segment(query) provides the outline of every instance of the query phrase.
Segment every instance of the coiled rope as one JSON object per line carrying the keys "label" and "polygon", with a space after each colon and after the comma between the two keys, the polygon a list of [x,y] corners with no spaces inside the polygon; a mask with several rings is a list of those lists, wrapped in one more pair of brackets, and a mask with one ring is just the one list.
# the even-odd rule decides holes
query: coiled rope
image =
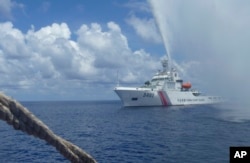
{"label": "coiled rope", "polygon": [[27,109],[19,103],[13,99],[1,93],[0,94],[0,119],[1,119],[7,122],[8,124],[13,126],[15,130],[20,130],[30,135],[32,135],[39,138],[44,140],[48,143],[56,148],[64,157],[72,162],[81,163],[95,163],[96,161],[92,157],[77,146],[71,143],[56,135],[40,120]]}

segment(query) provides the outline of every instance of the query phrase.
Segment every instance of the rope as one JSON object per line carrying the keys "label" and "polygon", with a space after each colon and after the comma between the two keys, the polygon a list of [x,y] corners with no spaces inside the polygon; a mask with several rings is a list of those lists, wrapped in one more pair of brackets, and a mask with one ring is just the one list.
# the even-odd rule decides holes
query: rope
{"label": "rope", "polygon": [[44,140],[48,143],[56,148],[64,157],[72,162],[79,163],[95,163],[96,161],[88,154],[77,146],[71,143],[56,135],[40,120],[27,109],[19,103],[16,101],[5,95],[1,93],[0,94],[0,119],[6,121],[8,124],[13,126],[15,130],[20,130],[30,135],[32,135],[39,138]]}

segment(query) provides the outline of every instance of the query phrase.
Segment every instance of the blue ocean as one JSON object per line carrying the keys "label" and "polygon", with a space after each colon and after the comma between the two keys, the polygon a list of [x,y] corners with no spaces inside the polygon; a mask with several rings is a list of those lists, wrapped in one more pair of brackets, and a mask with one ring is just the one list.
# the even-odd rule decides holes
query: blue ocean
{"label": "blue ocean", "polygon": [[[76,101],[62,102],[22,102],[22,104],[35,114],[40,119],[55,133],[77,145],[83,149],[101,163],[115,163],[119,162],[142,163],[150,162],[159,163],[201,163],[205,162],[214,163],[225,163],[229,162],[229,146],[250,146],[250,117],[243,112],[238,115],[237,106],[228,108],[215,105],[185,106],[163,107],[147,107],[123,108],[120,101],[92,101],[88,102]],[[43,163],[70,162],[57,152],[55,148],[49,145],[44,141],[15,130],[4,122],[0,120],[0,162],[13,163],[25,163],[29,162],[36,163]]]}

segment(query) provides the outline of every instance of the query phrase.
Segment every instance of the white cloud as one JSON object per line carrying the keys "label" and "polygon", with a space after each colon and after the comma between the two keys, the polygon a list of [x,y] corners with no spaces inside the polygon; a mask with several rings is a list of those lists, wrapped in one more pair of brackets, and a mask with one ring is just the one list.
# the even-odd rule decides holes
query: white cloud
{"label": "white cloud", "polygon": [[18,8],[22,9],[23,8],[23,4],[15,2],[11,0],[0,0],[0,19],[6,20],[13,19],[12,12],[13,8]]}
{"label": "white cloud", "polygon": [[2,40],[0,43],[0,45],[1,49],[8,55],[5,57],[21,58],[29,55],[28,52],[27,46],[25,44],[25,40],[24,36],[20,30],[16,29],[14,29],[12,23],[8,22],[6,23],[1,23],[0,26],[0,31],[1,35],[0,36],[0,40]]}
{"label": "white cloud", "polygon": [[76,40],[71,40],[71,31],[66,23],[57,24],[55,23],[37,30],[31,28],[26,34],[14,27],[12,23],[8,22],[4,23],[0,23],[0,68],[1,78],[0,85],[8,92],[17,93],[17,89],[25,90],[29,92],[28,94],[34,93],[43,94],[48,93],[65,95],[66,92],[75,91],[75,89],[82,90],[92,90],[101,86],[103,90],[108,89],[112,92],[110,85],[105,88],[104,85],[109,84],[115,85],[116,81],[117,71],[119,71],[119,77],[121,82],[131,83],[135,82],[140,83],[150,77],[159,66],[158,61],[143,50],[132,51],[129,47],[126,36],[123,35],[118,24],[111,22],[107,23],[107,30],[104,31],[100,25],[96,23],[89,25],[84,24],[76,31]]}
{"label": "white cloud", "polygon": [[148,3],[142,1],[136,0],[130,0],[130,1],[124,4],[124,6],[130,8],[131,12],[141,12],[146,13],[144,12],[148,13],[151,13],[151,10],[149,5],[148,4]]}
{"label": "white cloud", "polygon": [[[103,31],[99,24],[93,24],[89,27],[84,25],[77,31],[78,37],[78,42],[80,47],[83,47],[89,51],[92,55],[90,56],[94,58],[93,66],[99,70],[97,71],[104,73],[106,80],[110,81],[114,78],[116,70],[119,70],[125,77],[133,71],[139,71],[135,69],[139,66],[143,66],[143,64],[150,63],[152,66],[151,62],[156,63],[153,59],[149,57],[149,55],[143,51],[138,51],[132,52],[128,45],[127,38],[122,34],[119,26],[113,22],[107,23],[108,31]],[[107,79],[107,74],[109,74],[109,79]],[[148,67],[147,70],[154,67]],[[137,79],[141,78],[138,75]],[[134,83],[134,78],[133,80],[130,81]],[[129,82],[127,79],[126,82]]]}
{"label": "white cloud", "polygon": [[147,41],[158,43],[160,43],[162,42],[161,35],[159,33],[156,25],[154,19],[150,18],[141,18],[134,16],[136,15],[131,15],[129,19],[127,19],[127,23],[133,27],[138,35]]}
{"label": "white cloud", "polygon": [[10,18],[12,17],[12,13],[11,12],[13,4],[12,4],[11,0],[0,0],[0,16],[4,18]]}

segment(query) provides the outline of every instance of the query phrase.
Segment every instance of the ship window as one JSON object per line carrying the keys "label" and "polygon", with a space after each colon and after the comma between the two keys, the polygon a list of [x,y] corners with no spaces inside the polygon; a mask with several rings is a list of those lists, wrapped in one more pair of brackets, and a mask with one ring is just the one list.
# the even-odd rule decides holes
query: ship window
{"label": "ship window", "polygon": [[195,96],[199,96],[201,94],[197,92],[195,92],[191,93]]}
{"label": "ship window", "polygon": [[131,98],[132,101],[137,101],[139,99],[136,97]]}

